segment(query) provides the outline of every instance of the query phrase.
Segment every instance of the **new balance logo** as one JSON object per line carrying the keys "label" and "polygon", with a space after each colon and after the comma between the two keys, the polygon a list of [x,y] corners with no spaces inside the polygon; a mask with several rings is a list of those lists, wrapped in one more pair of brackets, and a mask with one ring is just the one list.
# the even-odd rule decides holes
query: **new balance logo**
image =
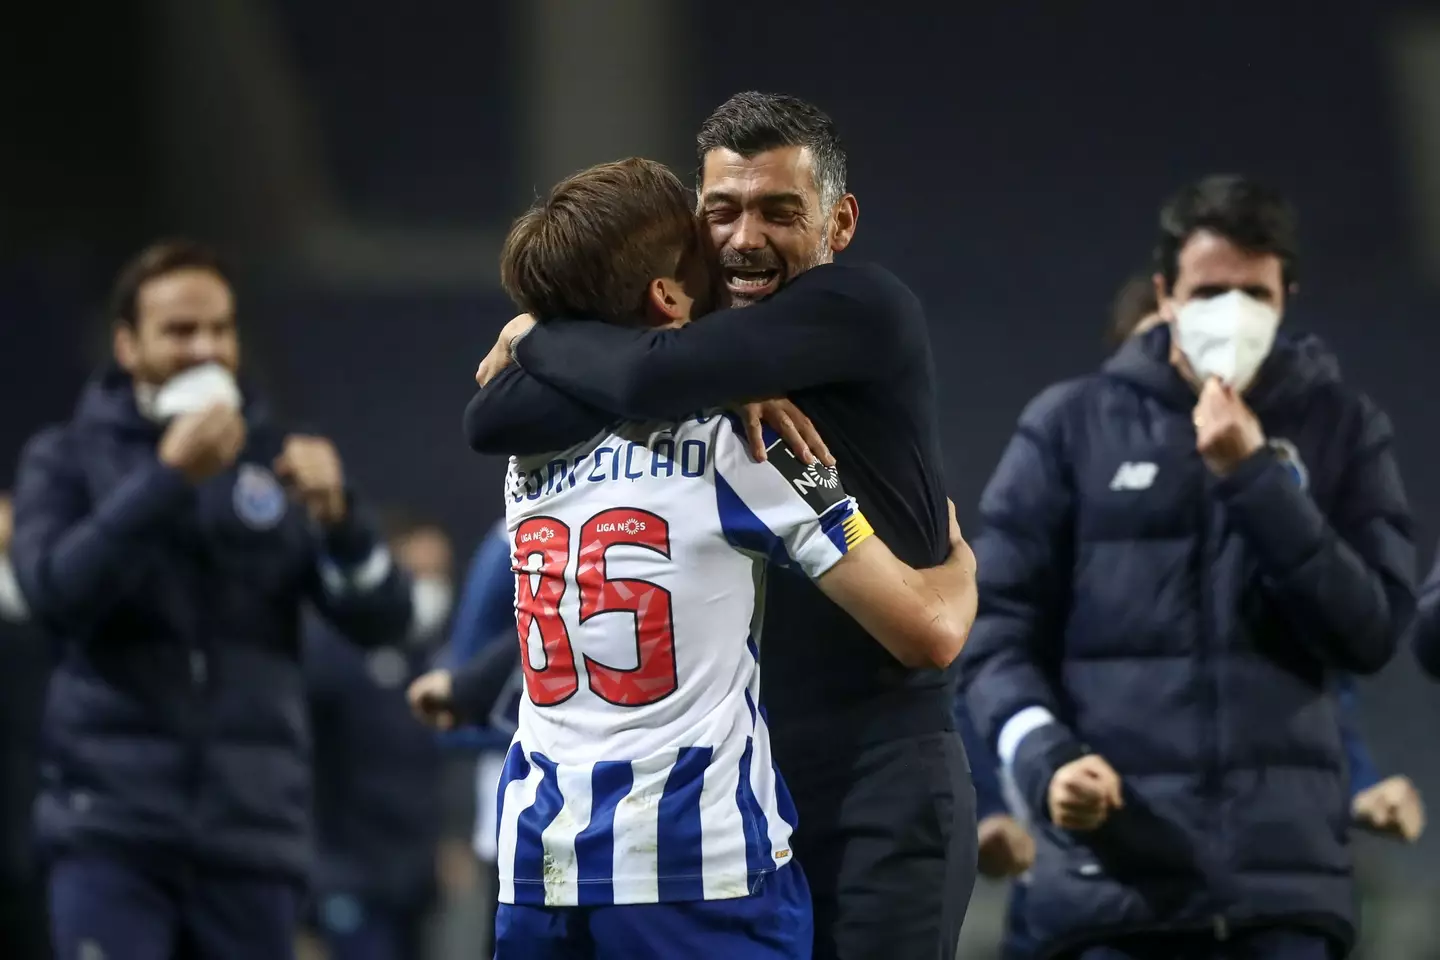
{"label": "new balance logo", "polygon": [[1150,462],[1127,462],[1120,465],[1109,486],[1111,491],[1136,490],[1144,490],[1149,488],[1153,483],[1158,472],[1157,464]]}

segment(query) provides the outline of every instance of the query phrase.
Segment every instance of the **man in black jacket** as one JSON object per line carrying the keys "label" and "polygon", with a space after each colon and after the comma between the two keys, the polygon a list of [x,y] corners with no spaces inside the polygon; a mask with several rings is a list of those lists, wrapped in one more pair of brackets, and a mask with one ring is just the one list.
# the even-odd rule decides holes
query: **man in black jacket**
{"label": "man in black jacket", "polygon": [[59,956],[165,960],[186,947],[202,956],[268,959],[289,956],[299,894],[309,870],[309,738],[299,654],[300,609],[308,599],[353,640],[385,639],[403,631],[410,617],[409,584],[359,514],[334,447],[323,438],[285,433],[235,380],[239,356],[233,295],[225,274],[209,251],[188,243],[160,243],[142,252],[117,278],[114,361],[86,388],[72,421],[40,431],[25,447],[18,470],[13,561],[25,598],[61,652],[48,691],[37,830],[51,861],[50,888],[53,934]]}
{"label": "man in black jacket", "polygon": [[1347,952],[1356,935],[1347,833],[1350,799],[1334,689],[1344,672],[1371,674],[1387,663],[1414,610],[1411,519],[1393,454],[1389,420],[1370,400],[1342,382],[1333,356],[1313,338],[1276,337],[1282,311],[1295,288],[1296,250],[1292,211],[1276,193],[1241,177],[1210,177],[1183,189],[1162,212],[1155,280],[1163,323],[1125,343],[1100,372],[1046,389],[1028,408],[983,497],[979,545],[980,612],[960,664],[965,701],[1019,788],[1037,829],[1037,855],[1025,906],[1027,926],[1047,957],[1318,960]]}

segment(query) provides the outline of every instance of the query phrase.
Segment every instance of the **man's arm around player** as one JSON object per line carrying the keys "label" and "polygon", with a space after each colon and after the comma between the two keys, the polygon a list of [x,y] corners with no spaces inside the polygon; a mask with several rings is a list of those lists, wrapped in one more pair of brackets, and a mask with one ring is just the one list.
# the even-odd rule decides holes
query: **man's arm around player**
{"label": "man's arm around player", "polygon": [[[537,326],[528,315],[517,317],[504,328],[495,348],[482,364],[476,379],[484,386],[513,360],[534,376],[587,404],[626,419],[669,419],[735,400],[773,397],[824,384],[866,381],[891,377],[916,354],[911,345],[926,334],[923,310],[916,296],[895,276],[880,266],[827,264],[804,273],[771,298],[749,307],[720,310],[682,328],[656,330],[597,323],[583,319],[555,318]],[[509,452],[497,440],[483,443],[483,453]],[[481,403],[500,402],[500,395],[482,396]]]}

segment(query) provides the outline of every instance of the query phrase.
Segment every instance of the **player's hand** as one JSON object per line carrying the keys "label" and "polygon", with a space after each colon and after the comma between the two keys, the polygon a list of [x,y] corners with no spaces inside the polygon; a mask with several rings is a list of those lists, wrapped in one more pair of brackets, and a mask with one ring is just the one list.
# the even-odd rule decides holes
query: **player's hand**
{"label": "player's hand", "polygon": [[453,729],[457,723],[452,700],[452,674],[447,670],[435,670],[418,677],[407,690],[407,699],[413,714],[422,723],[433,728],[444,731]]}
{"label": "player's hand", "polygon": [[204,410],[176,417],[166,429],[160,441],[158,456],[163,463],[178,470],[192,483],[199,483],[218,474],[233,464],[243,448],[246,440],[246,427],[241,413],[228,405],[216,405]]}
{"label": "player's hand", "polygon": [[1208,468],[1218,476],[1226,476],[1239,464],[1265,446],[1265,436],[1258,419],[1235,390],[1212,376],[1204,384],[1192,416],[1195,428],[1197,449]]}
{"label": "player's hand", "polygon": [[13,503],[9,493],[0,493],[0,555],[8,554],[13,535]]}
{"label": "player's hand", "polygon": [[483,388],[496,376],[513,362],[513,346],[515,342],[529,332],[536,323],[534,317],[528,314],[522,314],[512,319],[502,330],[495,344],[479,366],[475,377],[477,385]]}
{"label": "player's hand", "polygon": [[1120,809],[1123,805],[1120,777],[1103,758],[1095,754],[1090,754],[1061,767],[1053,776],[1048,789],[1048,803],[1051,820],[1060,829],[1075,831],[1090,831],[1100,827],[1114,810]]}
{"label": "player's hand", "polygon": [[1425,811],[1419,791],[1406,776],[1393,776],[1357,794],[1352,801],[1352,816],[1356,824],[1364,828],[1411,843],[1418,840],[1425,828]]}
{"label": "player's hand", "polygon": [[273,468],[277,477],[289,487],[294,495],[306,508],[313,520],[324,526],[334,526],[344,521],[347,510],[343,468],[337,450],[329,440],[318,436],[292,435],[286,438],[283,453],[274,461]]}
{"label": "player's hand", "polygon": [[995,879],[1003,879],[1019,876],[1029,869],[1034,861],[1036,849],[1034,841],[1028,832],[1016,819],[1008,814],[994,814],[981,820],[978,825],[978,864],[981,875]]}
{"label": "player's hand", "polygon": [[769,425],[804,464],[811,464],[818,458],[825,466],[834,467],[835,460],[810,419],[800,409],[786,398],[742,404],[738,409],[745,424],[751,455],[758,463],[767,460],[766,447],[763,436],[763,427]]}

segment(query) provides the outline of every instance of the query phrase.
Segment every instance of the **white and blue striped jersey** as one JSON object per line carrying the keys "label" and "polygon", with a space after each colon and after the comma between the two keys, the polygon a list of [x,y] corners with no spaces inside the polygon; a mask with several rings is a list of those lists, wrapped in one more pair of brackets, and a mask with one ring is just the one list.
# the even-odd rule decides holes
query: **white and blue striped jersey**
{"label": "white and blue striped jersey", "polygon": [[722,415],[663,425],[625,425],[564,453],[511,461],[507,478],[507,521],[517,579],[516,611],[525,682],[517,729],[500,778],[498,840],[500,902],[558,906],[626,904],[742,897],[752,892],[758,879],[787,862],[796,814],[773,763],[759,699],[758,628],[765,561],[793,566],[818,578],[872,531],[832,469],[802,466],[782,444],[773,445],[768,463],[753,462],[735,423]]}

